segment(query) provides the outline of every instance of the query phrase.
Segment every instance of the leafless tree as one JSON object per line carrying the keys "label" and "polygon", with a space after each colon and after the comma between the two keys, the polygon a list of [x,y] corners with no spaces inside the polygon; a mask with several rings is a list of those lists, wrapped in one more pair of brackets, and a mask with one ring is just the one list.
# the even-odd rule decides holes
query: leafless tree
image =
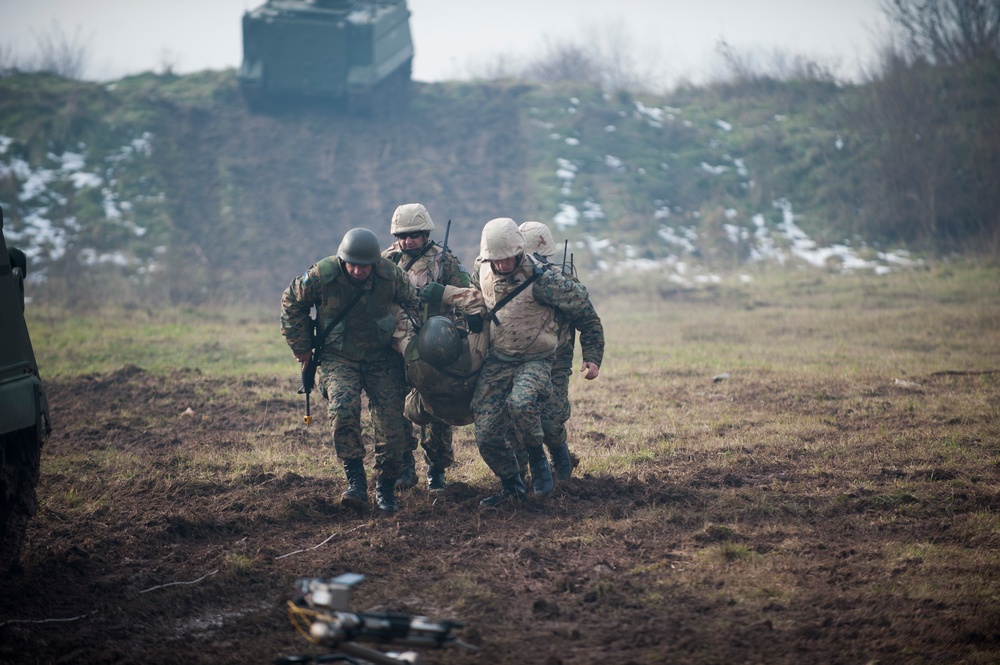
{"label": "leafless tree", "polygon": [[546,83],[576,82],[596,84],[601,84],[601,68],[591,49],[587,49],[584,45],[568,41],[557,41],[546,40],[544,52],[527,65],[524,72],[524,77]]}
{"label": "leafless tree", "polygon": [[56,20],[47,29],[33,34],[36,43],[37,55],[37,60],[23,68],[27,70],[51,72],[67,78],[78,79],[83,78],[89,58],[89,43],[81,38],[79,27],[72,37],[68,36]]}
{"label": "leafless tree", "polygon": [[883,12],[904,34],[912,56],[924,57],[941,64],[955,64],[986,59],[1000,60],[1000,0],[882,0]]}

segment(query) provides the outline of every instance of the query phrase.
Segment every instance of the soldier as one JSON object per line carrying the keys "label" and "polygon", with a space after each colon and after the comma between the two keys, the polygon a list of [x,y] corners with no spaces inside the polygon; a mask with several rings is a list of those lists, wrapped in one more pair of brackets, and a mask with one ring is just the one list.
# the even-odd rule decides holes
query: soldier
{"label": "soldier", "polygon": [[466,290],[449,299],[451,303],[465,307],[478,305],[485,306],[490,325],[490,349],[481,370],[472,402],[477,445],[485,462],[502,481],[501,492],[481,500],[483,506],[497,506],[509,500],[522,501],[527,496],[514,449],[505,440],[505,433],[511,428],[521,450],[526,452],[535,496],[546,497],[553,489],[552,471],[544,450],[541,409],[551,390],[551,360],[558,344],[557,312],[579,330],[583,357],[582,371],[589,381],[597,378],[604,351],[603,326],[584,289],[558,272],[544,269],[537,260],[525,253],[525,241],[516,223],[510,218],[498,218],[487,223],[482,231],[480,264],[472,279],[479,291]]}
{"label": "soldier", "polygon": [[342,495],[342,504],[362,508],[368,505],[367,482],[363,461],[365,451],[361,438],[361,392],[367,393],[375,426],[383,435],[375,441],[376,503],[380,511],[390,515],[398,510],[394,492],[395,481],[401,470],[405,439],[402,395],[398,387],[404,380],[400,363],[392,348],[399,307],[417,307],[416,293],[399,268],[381,256],[379,240],[369,229],[355,228],[345,234],[335,256],[326,258],[313,265],[304,275],[295,278],[282,295],[281,331],[297,360],[306,367],[313,351],[311,308],[317,309],[316,328],[319,335],[339,318],[326,337],[320,359],[320,384],[329,401],[328,409],[336,454],[343,462],[349,488]]}
{"label": "soldier", "polygon": [[[420,292],[430,283],[467,288],[471,284],[468,272],[451,251],[429,239],[430,233],[434,228],[434,224],[425,206],[419,203],[410,203],[398,206],[391,217],[390,232],[397,240],[381,255],[402,268],[410,284]],[[445,470],[454,462],[453,441],[453,429],[449,424],[430,417],[430,424],[421,428],[420,444],[423,448],[428,469],[427,477],[429,491],[442,491],[445,487]],[[397,481],[397,488],[408,489],[417,483],[414,455],[417,445],[411,423],[407,428],[407,446],[404,452],[402,471]],[[422,300],[427,306],[423,317],[426,321],[433,316],[444,315],[455,321],[457,317],[455,309],[441,302],[442,289],[430,289],[423,293]],[[409,388],[403,385],[404,397]]]}
{"label": "soldier", "polygon": [[[573,466],[567,442],[567,433],[565,425],[571,414],[571,406],[568,396],[569,384],[573,369],[576,331],[571,322],[559,311],[556,318],[559,323],[558,346],[553,356],[551,374],[552,392],[542,409],[542,424],[545,445],[551,455],[553,470],[560,480],[571,478]],[[544,264],[546,268],[559,272],[575,282],[580,284],[572,265],[567,265],[565,255],[562,264],[552,263],[557,251],[550,229],[544,224],[536,221],[528,221],[521,224],[519,228],[525,239],[526,246],[525,251]]]}

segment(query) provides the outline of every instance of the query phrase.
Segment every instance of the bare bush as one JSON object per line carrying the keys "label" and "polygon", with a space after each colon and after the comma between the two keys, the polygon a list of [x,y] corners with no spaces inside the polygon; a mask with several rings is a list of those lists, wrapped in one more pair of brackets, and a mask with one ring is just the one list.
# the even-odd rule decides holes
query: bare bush
{"label": "bare bush", "polygon": [[618,22],[588,29],[581,39],[545,39],[539,53],[524,60],[504,54],[474,64],[467,68],[473,78],[488,80],[518,78],[547,83],[576,83],[595,86],[610,92],[625,91],[629,92],[650,91],[662,83],[663,75],[655,70],[659,59],[652,54],[644,59],[635,51],[635,42],[628,33],[623,23]]}
{"label": "bare bush", "polygon": [[1000,3],[996,0],[882,0],[883,11],[904,37],[910,57],[925,58],[940,64],[955,64],[984,59],[1000,59]]}
{"label": "bare bush", "polygon": [[66,78],[79,79],[84,77],[90,57],[90,42],[81,37],[79,27],[71,37],[64,31],[57,21],[53,21],[47,29],[38,32],[31,30],[35,45],[34,53],[27,55],[18,54],[10,45],[0,45],[0,75],[16,70],[24,72],[50,72]]}

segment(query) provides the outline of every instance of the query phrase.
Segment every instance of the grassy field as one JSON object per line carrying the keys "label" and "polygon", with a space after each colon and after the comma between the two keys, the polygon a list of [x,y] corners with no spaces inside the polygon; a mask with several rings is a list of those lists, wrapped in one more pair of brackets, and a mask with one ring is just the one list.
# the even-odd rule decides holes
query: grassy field
{"label": "grassy field", "polygon": [[[482,511],[477,501],[496,486],[475,449],[471,426],[455,432],[458,458],[445,500],[433,500],[419,487],[405,494],[395,519],[346,514],[336,503],[344,482],[321,417],[307,430],[302,427],[296,370],[272,312],[108,311],[72,318],[41,308],[30,310],[29,322],[40,367],[50,389],[56,432],[44,449],[39,513],[30,525],[21,574],[0,583],[0,655],[18,662],[54,661],[68,650],[83,660],[143,658],[147,662],[263,660],[305,648],[281,610],[292,579],[354,570],[370,577],[357,593],[358,609],[374,607],[461,617],[482,654],[428,653],[430,663],[878,662],[997,662],[1000,651],[1000,268],[959,263],[877,276],[783,271],[724,278],[717,284],[686,291],[649,278],[613,278],[591,287],[606,328],[608,350],[599,380],[572,382],[571,447],[581,463],[548,501],[519,509]],[[26,600],[52,579],[80,591],[71,604]],[[198,578],[213,569],[222,573],[197,585],[139,597],[148,586]],[[84,615],[54,636],[22,621]],[[334,533],[334,543],[290,559],[280,555],[314,545]],[[196,617],[215,622],[211,630],[189,627]]]}

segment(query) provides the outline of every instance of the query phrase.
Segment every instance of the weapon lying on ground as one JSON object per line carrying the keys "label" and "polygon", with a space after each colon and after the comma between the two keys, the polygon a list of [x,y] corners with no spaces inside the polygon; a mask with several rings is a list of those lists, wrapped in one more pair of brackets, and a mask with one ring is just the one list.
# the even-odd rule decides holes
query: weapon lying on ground
{"label": "weapon lying on ground", "polygon": [[463,642],[454,635],[454,629],[463,627],[462,623],[450,620],[436,621],[427,617],[393,613],[352,613],[347,611],[352,587],[364,579],[363,575],[347,573],[331,579],[314,578],[297,580],[296,595],[288,604],[289,617],[296,630],[311,643],[333,649],[334,653],[315,655],[299,655],[282,657],[275,660],[275,665],[287,665],[294,663],[339,661],[356,664],[369,663],[380,665],[418,665],[424,662],[419,653],[413,651],[391,652],[361,645],[356,642],[367,642],[385,645],[438,649],[453,646],[464,648],[474,652],[480,650],[476,646]]}

